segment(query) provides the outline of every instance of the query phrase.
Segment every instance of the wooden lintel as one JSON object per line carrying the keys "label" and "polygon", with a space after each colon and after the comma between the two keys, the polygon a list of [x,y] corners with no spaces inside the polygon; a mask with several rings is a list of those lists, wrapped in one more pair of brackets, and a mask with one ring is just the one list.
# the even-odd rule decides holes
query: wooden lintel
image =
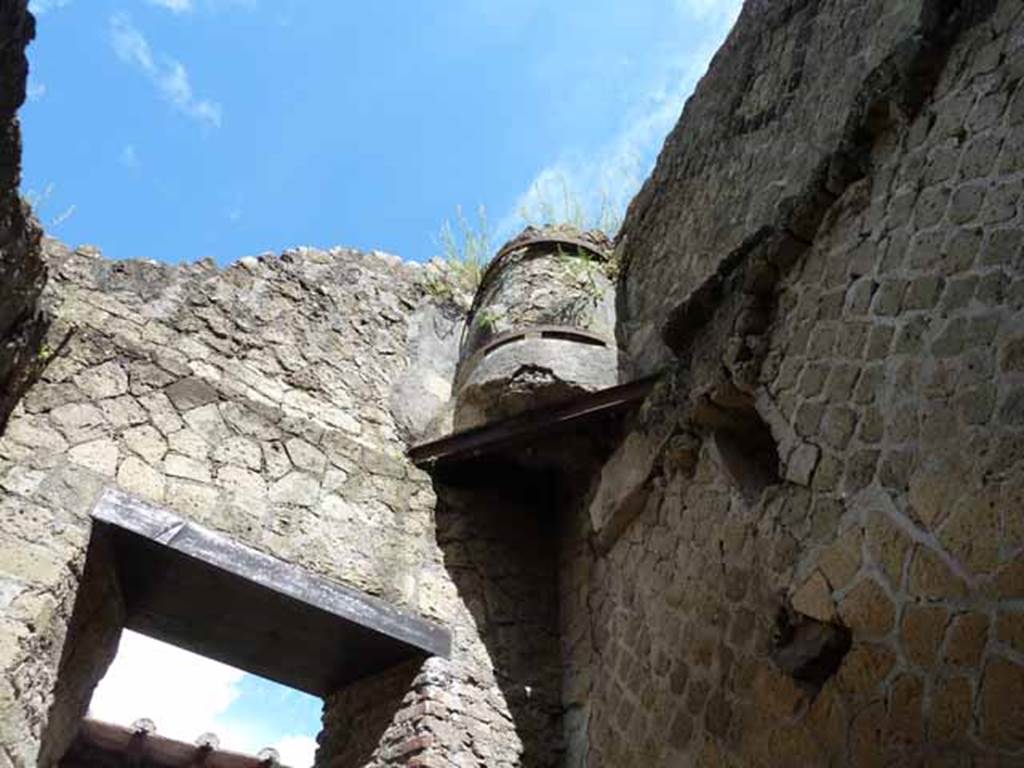
{"label": "wooden lintel", "polygon": [[445,628],[376,598],[303,569],[116,490],[106,490],[93,511],[95,534],[111,536],[128,614],[128,627],[317,695],[324,695],[355,679],[378,672],[413,656],[449,655],[451,635]]}

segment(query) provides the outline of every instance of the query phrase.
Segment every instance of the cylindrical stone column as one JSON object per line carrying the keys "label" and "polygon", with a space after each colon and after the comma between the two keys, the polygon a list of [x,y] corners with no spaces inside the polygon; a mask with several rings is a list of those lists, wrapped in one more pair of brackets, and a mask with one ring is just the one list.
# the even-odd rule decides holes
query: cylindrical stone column
{"label": "cylindrical stone column", "polygon": [[503,246],[485,270],[467,321],[456,378],[455,429],[465,429],[618,384],[619,356],[614,334],[615,318],[614,282],[610,274],[611,242],[600,232],[583,232],[571,227],[529,228]]}

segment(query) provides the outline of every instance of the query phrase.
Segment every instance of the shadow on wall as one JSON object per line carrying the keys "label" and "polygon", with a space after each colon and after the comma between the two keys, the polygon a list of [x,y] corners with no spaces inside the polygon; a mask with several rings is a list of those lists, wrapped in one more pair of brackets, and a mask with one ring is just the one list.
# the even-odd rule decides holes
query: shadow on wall
{"label": "shadow on wall", "polygon": [[[385,742],[385,735],[406,703],[406,696],[417,687],[417,683],[426,683],[422,673],[423,664],[422,660],[411,660],[378,675],[360,680],[344,688],[325,702],[323,727],[319,740],[318,761],[328,759],[331,765],[341,768],[368,765]],[[390,748],[402,752],[403,743]]]}
{"label": "shadow on wall", "polygon": [[546,768],[560,765],[563,752],[557,566],[558,486],[549,472],[516,470],[507,465],[477,465],[462,468],[458,478],[435,479],[437,540],[444,556],[444,564],[463,602],[470,611],[493,668],[494,681],[506,703],[522,750],[517,764],[529,768]]}

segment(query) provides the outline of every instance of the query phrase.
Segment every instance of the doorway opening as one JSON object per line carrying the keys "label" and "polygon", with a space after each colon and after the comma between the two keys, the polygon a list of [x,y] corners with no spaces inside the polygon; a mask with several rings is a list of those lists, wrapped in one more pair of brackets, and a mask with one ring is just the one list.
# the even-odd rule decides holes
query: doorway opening
{"label": "doorway opening", "polygon": [[[222,768],[255,768],[281,762],[282,747],[303,759],[291,768],[307,765],[313,726],[319,731],[320,702],[357,681],[433,656],[448,657],[451,641],[449,630],[380,599],[341,584],[115,490],[107,490],[92,512],[92,531],[41,744],[40,765],[83,768],[110,763],[69,763],[75,743],[90,736],[123,742],[137,765],[189,765],[202,757],[195,749],[219,749],[220,742],[251,750],[257,742],[278,748],[259,759],[235,753]],[[139,762],[140,750],[154,745],[185,760]],[[90,708],[99,716],[115,714],[120,723],[97,724],[85,716]],[[209,725],[192,717],[204,709],[213,717]],[[225,733],[216,738],[203,735],[219,726]],[[168,710],[173,693],[182,705]],[[267,703],[284,708],[268,715]],[[166,732],[185,738],[185,743],[162,735]],[[245,733],[245,720],[256,725]],[[270,717],[263,729],[258,720]]]}
{"label": "doorway opening", "polygon": [[113,662],[94,691],[84,724],[60,764],[69,768],[81,768],[101,764],[100,757],[116,765],[120,757],[158,763],[164,754],[169,761],[175,753],[216,753],[222,762],[233,754],[293,768],[312,768],[321,724],[322,699],[130,630],[124,630]]}

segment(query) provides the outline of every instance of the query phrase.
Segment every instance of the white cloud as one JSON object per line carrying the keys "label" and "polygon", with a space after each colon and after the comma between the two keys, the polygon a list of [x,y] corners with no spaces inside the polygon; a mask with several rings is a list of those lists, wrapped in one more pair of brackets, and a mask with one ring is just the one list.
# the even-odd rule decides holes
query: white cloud
{"label": "white cloud", "polygon": [[187,69],[180,61],[163,56],[159,62],[144,34],[134,26],[126,14],[116,13],[110,19],[111,43],[117,56],[123,61],[136,67],[146,75],[164,98],[180,111],[204,124],[214,127],[221,126],[222,112],[221,104],[205,99],[197,99],[194,95]]}
{"label": "white cloud", "polygon": [[569,215],[563,200],[568,198],[592,216],[598,215],[602,208],[615,212],[623,211],[630,198],[636,193],[648,168],[650,158],[677,118],[687,91],[692,88],[693,78],[688,78],[675,93],[662,90],[652,93],[643,105],[638,105],[619,133],[594,153],[596,160],[585,159],[579,150],[566,149],[560,158],[537,173],[527,189],[516,202],[514,208],[499,225],[499,236],[504,238],[520,225],[524,215],[531,220],[544,220],[545,208],[554,207],[556,216]]}
{"label": "white cloud", "polygon": [[137,151],[134,145],[127,143],[122,149],[118,156],[118,161],[122,166],[131,170],[136,170],[140,168],[140,162]]}
{"label": "white cloud", "polygon": [[191,12],[194,8],[192,0],[148,0],[149,3],[166,9],[176,14]]}
{"label": "white cloud", "polygon": [[167,68],[157,77],[158,86],[164,95],[183,112],[211,125],[219,127],[221,123],[222,109],[219,104],[205,99],[196,99],[193,94],[187,71],[181,63],[176,61],[170,61]]}
{"label": "white cloud", "polygon": [[29,4],[29,10],[37,16],[42,15],[52,10],[60,9],[69,5],[72,0],[32,0]]}
{"label": "white cloud", "polygon": [[[122,635],[117,655],[95,692],[89,707],[89,717],[128,726],[141,717],[152,719],[160,735],[191,743],[203,732],[217,733],[221,748],[255,755],[268,741],[261,741],[259,730],[228,716],[228,710],[241,694],[240,684],[245,676],[243,671],[127,630]],[[312,765],[317,742],[308,736],[295,735],[281,738],[273,745],[280,752],[283,762],[293,768],[307,768]]]}
{"label": "white cloud", "polygon": [[598,151],[585,151],[575,147],[566,147],[555,161],[539,171],[509,212],[500,220],[496,234],[500,240],[510,236],[523,224],[523,212],[532,220],[544,220],[544,209],[554,207],[557,218],[568,214],[562,201],[565,197],[577,203],[592,219],[600,215],[602,209],[621,214],[650,170],[658,150],[681,113],[684,103],[707,68],[709,62],[735,20],[742,5],[742,0],[675,0],[682,24],[699,15],[706,44],[673,61],[666,61],[650,86],[638,96],[624,114],[620,129]]}
{"label": "white cloud", "polygon": [[313,766],[317,744],[315,739],[305,736],[289,736],[280,740],[272,746],[278,750],[282,764],[295,768],[302,766]]}
{"label": "white cloud", "polygon": [[[156,725],[158,734],[190,742],[203,732],[216,729],[210,728],[239,695],[238,685],[244,675],[242,671],[126,630],[122,635],[116,658],[94,693],[89,710],[92,717],[128,726],[140,717],[150,718]],[[219,734],[224,747],[224,734]]]}
{"label": "white cloud", "polygon": [[688,17],[702,20],[712,18],[728,20],[730,24],[734,22],[740,10],[742,3],[735,0],[674,0],[677,11]]}
{"label": "white cloud", "polygon": [[148,42],[140,30],[134,27],[127,16],[119,13],[111,16],[111,40],[116,54],[123,61],[129,62],[137,66],[148,74],[155,72],[157,68]]}
{"label": "white cloud", "polygon": [[47,89],[45,84],[29,78],[26,88],[26,97],[31,102],[38,102],[45,96]]}
{"label": "white cloud", "polygon": [[[178,15],[182,15],[194,12],[199,8],[199,0],[146,0],[149,4],[162,8]],[[206,9],[217,11],[222,9],[241,8],[251,9],[256,7],[258,0],[205,0],[202,4]],[[62,0],[66,3],[71,0]]]}

